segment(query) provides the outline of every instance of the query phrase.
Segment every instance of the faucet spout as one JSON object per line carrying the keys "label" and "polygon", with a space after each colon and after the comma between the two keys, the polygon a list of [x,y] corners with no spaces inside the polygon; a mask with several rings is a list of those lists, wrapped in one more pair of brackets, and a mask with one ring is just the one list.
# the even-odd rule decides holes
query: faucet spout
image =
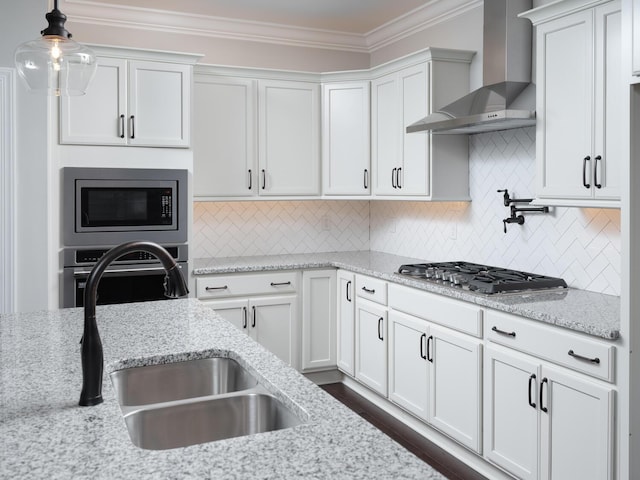
{"label": "faucet spout", "polygon": [[150,253],[158,258],[167,272],[164,283],[165,295],[170,298],[176,298],[186,296],[189,292],[184,279],[176,262],[164,248],[152,242],[138,241],[133,241],[116,246],[102,256],[93,268],[86,282],[84,302],[84,329],[81,344],[81,355],[83,382],[79,405],[84,406],[93,406],[102,403],[103,350],[96,320],[97,288],[100,280],[104,272],[109,265],[123,255],[135,251],[142,251]]}

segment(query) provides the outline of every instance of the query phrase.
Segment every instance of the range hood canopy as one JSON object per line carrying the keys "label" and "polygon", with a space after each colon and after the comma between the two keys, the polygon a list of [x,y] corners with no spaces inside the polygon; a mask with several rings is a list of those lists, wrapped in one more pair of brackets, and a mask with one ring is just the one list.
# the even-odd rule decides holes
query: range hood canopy
{"label": "range hood canopy", "polygon": [[407,133],[430,131],[439,134],[470,134],[524,127],[535,125],[535,85],[531,83],[531,44],[532,32],[531,23],[525,19],[518,18],[518,14],[531,9],[531,0],[484,0],[483,49],[483,80],[485,86],[440,109],[406,128]]}

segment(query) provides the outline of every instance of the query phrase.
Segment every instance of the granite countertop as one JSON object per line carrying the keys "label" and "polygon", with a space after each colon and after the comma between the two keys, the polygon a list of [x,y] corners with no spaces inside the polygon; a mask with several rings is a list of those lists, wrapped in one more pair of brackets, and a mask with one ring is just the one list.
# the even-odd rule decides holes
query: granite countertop
{"label": "granite countertop", "polygon": [[[80,345],[83,321],[82,308],[0,316],[0,478],[95,479],[165,478],[268,479],[302,478],[335,479],[441,479],[445,478],[252,340],[195,299],[97,307],[97,319],[105,352],[104,403],[94,407],[78,407],[81,382]],[[223,355],[233,357],[258,377],[264,386],[306,420],[304,424],[288,429],[163,451],[142,450],[131,443],[108,373],[122,367]]]}
{"label": "granite countertop", "polygon": [[400,265],[410,263],[424,263],[425,259],[417,259],[370,251],[353,251],[304,254],[196,259],[193,266],[193,274],[197,276],[210,274],[335,267],[379,278],[396,283],[455,298],[490,308],[522,316],[534,320],[566,328],[609,340],[617,340],[620,334],[620,297],[571,288],[547,293],[485,295],[411,278],[395,273]]}

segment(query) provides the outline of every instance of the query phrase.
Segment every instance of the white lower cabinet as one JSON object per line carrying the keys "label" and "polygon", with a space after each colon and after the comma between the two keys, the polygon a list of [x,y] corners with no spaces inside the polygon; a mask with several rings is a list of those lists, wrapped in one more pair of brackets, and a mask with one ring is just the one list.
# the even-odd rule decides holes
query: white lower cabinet
{"label": "white lower cabinet", "polygon": [[358,298],[356,303],[355,324],[355,377],[360,381],[383,396],[387,396],[387,311],[386,307],[364,299]]}
{"label": "white lower cabinet", "polygon": [[342,270],[338,270],[337,276],[337,365],[339,370],[353,377],[355,374],[355,299],[354,295],[355,287],[355,274]]}
{"label": "white lower cabinet", "polygon": [[294,271],[285,272],[217,275],[199,277],[196,281],[197,296],[206,305],[212,308],[220,315],[276,355],[285,362],[296,369],[300,369],[298,300],[297,289],[299,273]]}
{"label": "white lower cabinet", "polygon": [[297,352],[297,295],[283,295],[266,297],[214,300],[208,300],[203,303],[212,308],[221,316],[248,335],[291,366],[298,369]]}
{"label": "white lower cabinet", "polygon": [[[391,310],[389,314],[389,399],[479,454],[481,450],[481,411],[482,348],[479,340],[433,324],[422,319]],[[426,303],[423,309],[428,316],[429,307]]]}
{"label": "white lower cabinet", "polygon": [[303,302],[302,325],[302,346],[301,350],[302,362],[302,371],[331,369],[336,367],[337,362],[336,357],[336,269],[311,270],[302,272],[302,281],[303,289],[302,294]]}
{"label": "white lower cabinet", "polygon": [[485,421],[484,438],[486,458],[519,478],[526,479],[559,480],[563,479],[604,480],[613,478],[613,445],[614,389],[603,383],[510,349],[491,344],[486,348],[485,401]]}

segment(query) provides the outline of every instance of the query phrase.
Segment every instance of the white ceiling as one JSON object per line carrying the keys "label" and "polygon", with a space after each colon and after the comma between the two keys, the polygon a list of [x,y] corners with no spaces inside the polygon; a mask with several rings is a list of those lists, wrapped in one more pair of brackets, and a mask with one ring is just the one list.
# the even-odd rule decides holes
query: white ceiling
{"label": "white ceiling", "polygon": [[[416,9],[442,0],[179,0],[153,0],[101,0],[100,4],[118,6],[127,8],[174,12],[199,16],[226,18],[237,20],[285,25],[294,27],[327,30],[356,34],[366,34],[391,21],[403,16]],[[77,2],[68,0],[69,4]]]}

